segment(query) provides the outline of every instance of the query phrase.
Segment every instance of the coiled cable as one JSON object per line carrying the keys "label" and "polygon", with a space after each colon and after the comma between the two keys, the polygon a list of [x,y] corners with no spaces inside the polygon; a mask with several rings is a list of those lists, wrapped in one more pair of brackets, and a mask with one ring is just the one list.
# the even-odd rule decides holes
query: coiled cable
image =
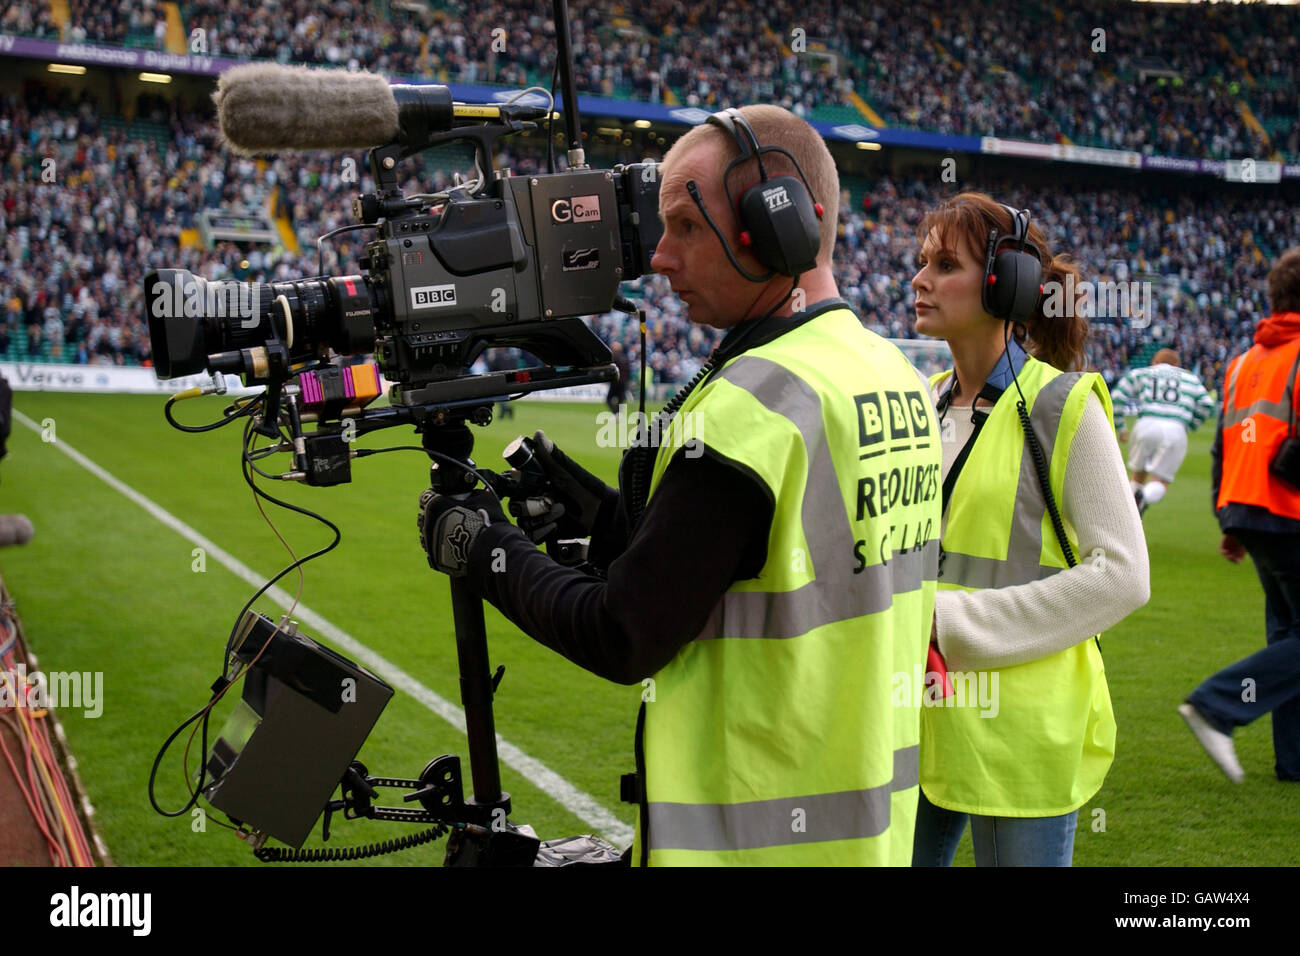
{"label": "coiled cable", "polygon": [[1068,567],[1076,567],[1077,561],[1067,537],[1055,499],[1050,489],[1050,479],[1046,461],[1033,429],[1023,398],[1015,404],[1030,450],[1033,463],[1055,533],[1063,551]]}
{"label": "coiled cable", "polygon": [[427,830],[377,843],[351,847],[297,849],[285,847],[260,847],[253,852],[260,862],[333,862],[358,860],[400,851],[435,841],[447,833],[451,827],[440,823]]}
{"label": "coiled cable", "polygon": [[[639,436],[637,445],[628,452],[633,458],[629,475],[629,502],[628,515],[633,526],[639,521],[644,511],[648,496],[651,473],[658,448],[651,445],[644,431],[651,431],[647,417],[642,415],[640,428],[644,430]],[[662,436],[673,417],[693,390],[719,364],[715,353],[701,367],[692,379],[677,392],[664,408],[654,415],[658,423],[657,434]]]}

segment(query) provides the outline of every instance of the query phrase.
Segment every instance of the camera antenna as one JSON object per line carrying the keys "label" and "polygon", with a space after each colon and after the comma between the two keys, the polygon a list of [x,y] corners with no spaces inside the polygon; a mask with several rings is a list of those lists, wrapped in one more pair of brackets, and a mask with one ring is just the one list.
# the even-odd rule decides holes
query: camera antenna
{"label": "camera antenna", "polygon": [[586,168],[585,152],[582,146],[577,93],[573,75],[570,29],[567,0],[553,0],[554,17],[556,26],[559,68],[564,106],[564,116],[567,140],[567,161],[570,169]]}

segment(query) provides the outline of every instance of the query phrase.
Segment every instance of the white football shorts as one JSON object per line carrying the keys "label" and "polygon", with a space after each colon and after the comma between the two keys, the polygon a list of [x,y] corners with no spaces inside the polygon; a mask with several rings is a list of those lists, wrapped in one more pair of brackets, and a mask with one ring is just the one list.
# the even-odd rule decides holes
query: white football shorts
{"label": "white football shorts", "polygon": [[1138,419],[1132,431],[1129,441],[1128,468],[1133,472],[1144,472],[1168,482],[1172,482],[1186,455],[1188,446],[1187,429],[1179,422],[1171,419],[1147,416]]}

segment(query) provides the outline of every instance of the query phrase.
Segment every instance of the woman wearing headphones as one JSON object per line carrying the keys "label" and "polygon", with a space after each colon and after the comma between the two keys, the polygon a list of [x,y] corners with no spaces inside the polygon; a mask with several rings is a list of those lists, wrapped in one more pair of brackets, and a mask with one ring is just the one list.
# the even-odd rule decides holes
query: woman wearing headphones
{"label": "woman wearing headphones", "polygon": [[922,708],[920,795],[913,865],[950,865],[969,818],[977,865],[1071,865],[1077,810],[1099,790],[1114,755],[1115,725],[1097,635],[1146,603],[1149,593],[1147,548],[1113,427],[1109,394],[1099,374],[1082,372],[1087,322],[1063,296],[1066,274],[1079,275],[1069,260],[1051,255],[1043,234],[1028,216],[978,193],[963,193],[929,213],[921,225],[920,269],[913,279],[917,332],[948,341],[954,367],[930,380],[943,438],[943,507],[939,583],[932,640],[946,661],[954,692]]}

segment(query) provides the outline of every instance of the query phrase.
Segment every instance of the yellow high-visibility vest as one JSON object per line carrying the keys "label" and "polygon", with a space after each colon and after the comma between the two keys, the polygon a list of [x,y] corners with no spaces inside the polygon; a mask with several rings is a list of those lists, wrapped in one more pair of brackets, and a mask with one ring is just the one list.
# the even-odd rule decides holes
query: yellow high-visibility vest
{"label": "yellow high-visibility vest", "polygon": [[[646,843],[650,865],[910,865],[916,812],[920,692],[937,572],[941,458],[937,423],[925,384],[896,347],[863,328],[857,316],[838,303],[799,326],[728,361],[689,396],[677,415],[695,417],[681,433],[697,437],[707,450],[750,470],[770,492],[774,508],[765,564],[756,578],[732,583],[700,634],[654,677],[654,698],[644,703],[644,796],[649,833],[638,832],[634,860]],[[661,446],[652,477],[652,495],[676,449]]]}
{"label": "yellow high-visibility vest", "polygon": [[[1091,637],[1066,650],[1019,665],[958,675],[950,705],[923,707],[920,773],[922,791],[933,804],[958,812],[1011,817],[1058,816],[1079,808],[1099,790],[1114,757],[1116,726],[1099,648]],[[1068,567],[1050,519],[1016,407],[1020,393],[1009,387],[993,407],[952,490],[942,542],[939,588],[972,590],[1027,585]],[[1032,425],[1049,467],[1049,485],[1060,509],[1068,458],[1090,392],[1098,395],[1108,416],[1112,414],[1109,392],[1097,373],[1065,373],[1029,357],[1017,375]],[[977,690],[996,691],[995,706],[984,707],[969,698]],[[1082,560],[1072,526],[1065,522],[1067,537],[1077,559]],[[932,386],[952,373],[935,375]]]}

